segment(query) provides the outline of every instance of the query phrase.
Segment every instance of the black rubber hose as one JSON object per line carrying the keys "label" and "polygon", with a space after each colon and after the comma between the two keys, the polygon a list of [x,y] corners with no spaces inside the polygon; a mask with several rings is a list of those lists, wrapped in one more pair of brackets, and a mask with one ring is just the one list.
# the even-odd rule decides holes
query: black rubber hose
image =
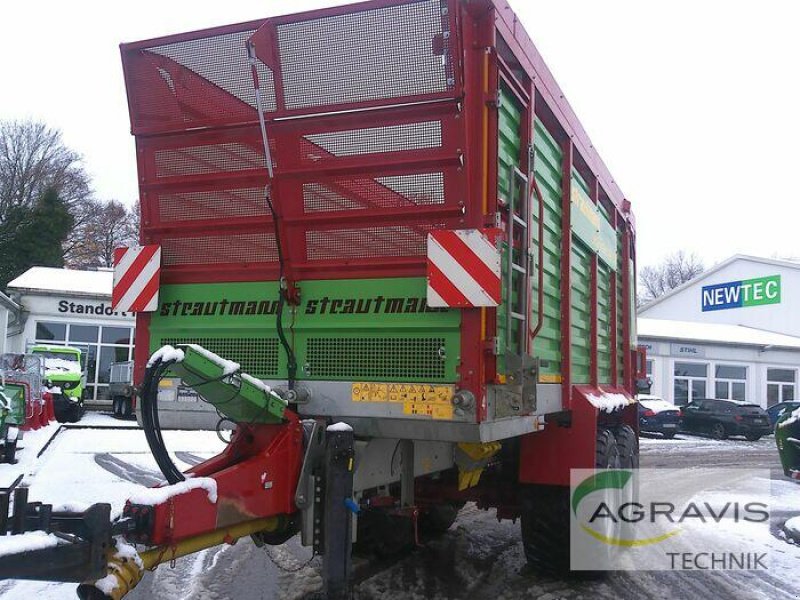
{"label": "black rubber hose", "polygon": [[147,367],[141,390],[141,407],[143,427],[148,444],[155,460],[165,478],[169,484],[174,484],[185,480],[184,475],[173,462],[170,457],[163,439],[158,414],[158,387],[161,379],[174,361],[166,361],[156,360],[153,364]]}

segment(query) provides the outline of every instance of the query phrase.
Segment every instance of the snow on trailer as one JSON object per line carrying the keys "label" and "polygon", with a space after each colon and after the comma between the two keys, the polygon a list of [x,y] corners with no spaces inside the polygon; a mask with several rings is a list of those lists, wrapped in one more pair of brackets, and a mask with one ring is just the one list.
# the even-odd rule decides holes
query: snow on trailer
{"label": "snow on trailer", "polygon": [[[150,568],[169,558],[250,534],[263,544],[278,545],[297,534],[323,558],[324,591],[330,599],[347,596],[353,518],[361,545],[395,546],[448,527],[465,501],[478,500],[504,518],[521,519],[527,557],[535,567],[568,571],[570,542],[562,526],[570,468],[637,464],[636,409],[632,400],[645,363],[634,347],[635,239],[632,211],[514,14],[503,0],[376,0],[122,45],[121,49],[142,198],[142,243],[162,249],[157,310],[137,313],[135,369],[144,428],[154,459],[170,486],[209,479],[216,482],[217,503],[210,503],[204,489],[193,488],[152,505],[129,502],[121,518],[80,543],[91,553],[118,533],[144,547],[142,561]],[[224,417],[238,423],[231,443],[220,455],[183,473],[174,463],[160,429],[158,389],[169,374],[180,377]],[[94,562],[68,575],[90,583],[121,570],[121,559],[112,555],[104,572]],[[116,579],[120,596],[140,581],[142,568]],[[558,493],[541,496],[530,484],[548,484]]]}

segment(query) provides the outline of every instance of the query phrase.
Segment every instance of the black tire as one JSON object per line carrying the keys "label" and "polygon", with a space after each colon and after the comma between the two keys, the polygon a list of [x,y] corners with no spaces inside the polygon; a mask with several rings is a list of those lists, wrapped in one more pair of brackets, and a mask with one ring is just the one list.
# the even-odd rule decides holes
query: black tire
{"label": "black tire", "polygon": [[420,535],[427,538],[438,536],[444,534],[455,522],[459,512],[464,504],[455,504],[447,503],[441,505],[433,506],[426,509],[420,516],[418,526]]}
{"label": "black tire", "polygon": [[745,439],[752,442],[760,440],[762,436],[762,435],[759,434],[749,433],[745,435]]}
{"label": "black tire", "polygon": [[83,416],[85,412],[82,402],[81,403],[73,404],[68,410],[66,421],[70,423],[75,423],[79,421]]}
{"label": "black tire", "polygon": [[115,418],[121,418],[122,416],[121,400],[122,400],[119,396],[115,396],[112,400],[112,413]]}
{"label": "black tire", "polygon": [[663,439],[671,439],[675,438],[676,434],[676,432],[666,432],[661,435],[663,435]]}
{"label": "black tire", "polygon": [[615,435],[616,444],[618,448],[620,464],[620,468],[625,469],[639,469],[639,443],[637,434],[630,425],[624,424],[616,428]]}
{"label": "black tire", "polygon": [[[570,572],[570,488],[565,486],[541,485],[528,485],[523,488],[522,495],[521,526],[524,552],[529,566],[537,573],[552,577],[579,576],[585,578],[603,576],[603,572]],[[595,467],[600,468],[620,468],[619,450],[614,434],[608,429],[600,428],[597,435]]]}
{"label": "black tire", "polygon": [[6,441],[4,445],[3,452],[3,462],[10,464],[15,464],[15,457],[17,445],[17,439],[12,442]]}
{"label": "black tire", "polygon": [[723,423],[717,422],[711,426],[710,432],[712,437],[717,440],[723,440],[727,439],[728,435],[727,431]]}
{"label": "black tire", "polygon": [[123,418],[127,419],[131,417],[133,413],[132,399],[128,397],[122,399],[122,414]]}

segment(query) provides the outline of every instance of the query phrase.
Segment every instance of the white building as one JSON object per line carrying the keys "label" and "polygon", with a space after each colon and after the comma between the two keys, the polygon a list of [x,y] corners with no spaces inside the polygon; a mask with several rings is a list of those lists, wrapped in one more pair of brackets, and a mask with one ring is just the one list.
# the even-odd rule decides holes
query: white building
{"label": "white building", "polygon": [[34,267],[7,284],[7,293],[18,306],[10,317],[8,331],[2,336],[8,352],[23,352],[32,344],[69,345],[84,349],[87,353],[87,402],[102,404],[109,402],[107,392],[111,362],[130,361],[133,357],[134,331],[134,318],[132,314],[115,312],[111,307],[113,271],[82,271],[43,267]]}
{"label": "white building", "polygon": [[7,352],[7,340],[10,322],[13,327],[12,319],[18,314],[19,306],[7,296],[0,291],[0,354]]}
{"label": "white building", "polygon": [[693,398],[728,398],[756,403],[766,408],[778,402],[797,399],[800,361],[800,263],[737,255],[708,270],[699,276],[641,308],[637,319],[639,343],[647,348],[649,374],[653,381],[652,393],[681,406]]}

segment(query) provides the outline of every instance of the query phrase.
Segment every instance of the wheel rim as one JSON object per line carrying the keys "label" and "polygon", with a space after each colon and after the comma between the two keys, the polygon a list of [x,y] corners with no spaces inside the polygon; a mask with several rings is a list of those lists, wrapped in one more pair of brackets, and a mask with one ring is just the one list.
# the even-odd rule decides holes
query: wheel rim
{"label": "wheel rim", "polygon": [[720,439],[724,438],[725,434],[725,428],[720,424],[718,423],[713,426],[712,430],[712,434],[716,439]]}

